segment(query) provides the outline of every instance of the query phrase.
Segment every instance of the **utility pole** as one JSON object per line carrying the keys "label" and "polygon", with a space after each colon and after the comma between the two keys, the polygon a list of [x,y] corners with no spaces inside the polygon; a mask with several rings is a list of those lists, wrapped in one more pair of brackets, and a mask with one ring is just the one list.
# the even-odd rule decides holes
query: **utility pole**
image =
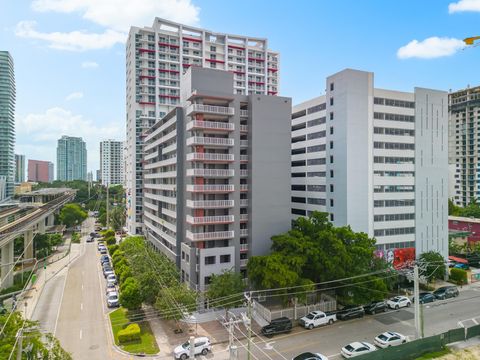
{"label": "utility pole", "polygon": [[18,340],[17,356],[17,360],[22,360],[23,342],[23,328],[19,329],[17,334]]}
{"label": "utility pole", "polygon": [[414,266],[414,317],[416,333],[416,338],[418,339],[423,336],[421,329],[421,316],[420,312],[419,293],[419,271],[418,266],[416,263]]}
{"label": "utility pole", "polygon": [[195,339],[192,335],[189,340],[189,357],[192,359],[196,358],[195,357],[195,348],[194,339]]}
{"label": "utility pole", "polygon": [[247,327],[247,332],[248,330],[247,336],[248,340],[247,357],[248,360],[251,360],[251,338],[252,310],[252,295],[251,290],[249,293],[245,292],[244,295],[247,301],[247,316],[249,320],[249,323]]}

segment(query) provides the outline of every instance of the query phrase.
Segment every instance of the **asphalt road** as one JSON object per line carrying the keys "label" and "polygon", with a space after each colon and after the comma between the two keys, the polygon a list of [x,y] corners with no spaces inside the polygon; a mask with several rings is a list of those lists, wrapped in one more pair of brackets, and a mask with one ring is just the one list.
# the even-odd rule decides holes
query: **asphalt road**
{"label": "asphalt road", "polygon": [[[291,333],[270,338],[255,338],[254,343],[251,347],[253,355],[251,359],[290,359],[299,354],[306,351],[317,352],[327,355],[330,359],[340,359],[340,349],[347,344],[354,341],[366,341],[372,343],[374,338],[379,334],[385,331],[394,331],[404,334],[411,339],[415,339],[414,317],[413,308],[404,308],[397,311],[390,311],[372,316],[368,315],[361,319],[346,321],[339,321],[332,325],[309,330],[305,330],[298,327]],[[459,297],[424,305],[423,311],[425,336],[438,334],[450,329],[460,326],[459,321],[465,326],[470,326],[476,323],[480,323],[480,309],[478,305],[480,301],[480,292],[476,289],[461,291]],[[246,350],[241,346],[247,343],[243,341],[237,344],[239,348],[239,359],[247,359]],[[218,352],[223,349],[221,347],[217,347]]]}
{"label": "asphalt road", "polygon": [[[57,324],[56,335],[63,347],[70,352],[75,360],[114,359],[123,359],[122,355],[113,350],[109,324],[103,293],[105,284],[100,270],[99,259],[96,242],[86,244],[82,238],[82,244],[84,251],[77,260],[72,263],[69,269]],[[90,233],[93,229],[94,219],[88,219],[89,225],[86,234]]]}

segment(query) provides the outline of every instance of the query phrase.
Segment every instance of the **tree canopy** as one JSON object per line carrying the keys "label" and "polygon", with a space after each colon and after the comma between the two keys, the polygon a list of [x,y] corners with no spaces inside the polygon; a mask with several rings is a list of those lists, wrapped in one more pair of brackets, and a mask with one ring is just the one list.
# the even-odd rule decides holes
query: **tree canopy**
{"label": "tree canopy", "polygon": [[[335,227],[328,221],[328,213],[313,212],[308,218],[301,217],[294,221],[292,229],[285,233],[272,236],[271,255],[252,257],[248,263],[248,277],[255,288],[260,289],[279,288],[300,286],[306,291],[310,289],[315,291],[314,283],[332,282],[322,288],[336,288],[336,293],[343,303],[352,303],[369,301],[373,299],[386,297],[388,292],[387,283],[383,277],[375,275],[341,282],[336,280],[387,269],[386,263],[374,256],[375,244],[375,239],[369,238],[367,234],[354,232],[349,226]],[[300,298],[297,287],[295,296]],[[319,291],[323,286],[315,288]]]}
{"label": "tree canopy", "polygon": [[208,299],[220,299],[215,301],[215,307],[224,307],[227,309],[243,303],[243,293],[245,286],[241,274],[231,270],[229,271],[225,271],[218,275],[212,275],[211,277],[209,286],[206,294]]}
{"label": "tree canopy", "polygon": [[428,251],[430,252],[425,252],[420,255],[419,259],[420,267],[419,265],[421,275],[425,275],[429,282],[435,281],[437,279],[444,279],[446,272],[446,267],[445,260],[441,254],[437,252],[433,251]]}
{"label": "tree canopy", "polygon": [[77,204],[73,203],[65,205],[61,210],[59,215],[59,219],[62,223],[68,227],[72,227],[72,226],[81,224],[88,216],[86,212]]}

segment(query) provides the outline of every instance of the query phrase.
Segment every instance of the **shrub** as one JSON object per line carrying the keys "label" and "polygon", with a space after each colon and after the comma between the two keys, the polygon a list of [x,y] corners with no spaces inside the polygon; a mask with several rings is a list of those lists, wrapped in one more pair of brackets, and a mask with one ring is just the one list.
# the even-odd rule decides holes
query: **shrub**
{"label": "shrub", "polygon": [[105,241],[107,245],[115,245],[116,243],[116,238],[114,237],[109,237],[105,238]]}
{"label": "shrub", "polygon": [[106,230],[101,232],[101,233],[103,237],[107,238],[111,237],[115,237],[115,233],[114,230],[110,229]]}
{"label": "shrub", "polygon": [[465,270],[456,268],[452,268],[450,272],[450,279],[451,281],[456,283],[459,285],[467,284],[467,273]]}
{"label": "shrub", "polygon": [[117,335],[119,343],[123,343],[140,340],[140,335],[141,331],[139,325],[135,323],[128,325],[127,327],[123,329],[118,331]]}
{"label": "shrub", "polygon": [[118,251],[119,246],[115,244],[107,246],[109,254],[111,255],[109,256],[113,256],[116,251]]}
{"label": "shrub", "polygon": [[71,242],[74,243],[80,243],[80,235],[78,233],[74,232],[73,232],[71,236]]}

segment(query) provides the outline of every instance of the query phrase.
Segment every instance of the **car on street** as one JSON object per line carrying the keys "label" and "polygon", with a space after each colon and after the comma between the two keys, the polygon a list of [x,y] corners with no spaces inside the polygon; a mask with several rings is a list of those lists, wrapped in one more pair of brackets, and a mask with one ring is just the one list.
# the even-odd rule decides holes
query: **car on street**
{"label": "car on street", "polygon": [[107,295],[111,292],[117,292],[117,288],[116,285],[115,285],[111,283],[107,283],[106,288],[105,294]]}
{"label": "car on street", "polygon": [[108,252],[107,253],[107,248],[106,247],[102,247],[101,249],[100,247],[100,254],[105,254],[105,256]]}
{"label": "car on street", "polygon": [[387,306],[385,301],[374,301],[364,306],[364,309],[366,314],[371,314],[373,315],[380,312],[384,312],[387,310]]}
{"label": "car on street", "polygon": [[322,311],[313,311],[303,317],[299,320],[299,325],[307,329],[312,329],[319,326],[329,324],[333,324],[337,319],[335,314],[331,313],[326,313]]}
{"label": "car on street", "polygon": [[[198,337],[193,340],[194,342],[194,355],[207,355],[209,351],[211,351],[212,347],[210,339],[207,337]],[[179,359],[184,360],[190,357],[190,341],[186,341],[185,343],[176,347],[173,352],[175,359]]]}
{"label": "car on street", "polygon": [[108,255],[102,255],[100,258],[100,262],[102,263],[106,262],[110,262],[110,259]]}
{"label": "car on street", "polygon": [[347,320],[355,318],[361,318],[365,315],[365,311],[363,307],[364,306],[354,305],[348,305],[346,306],[336,313],[336,316],[338,320]]}
{"label": "car on street", "polygon": [[104,244],[100,243],[99,243],[97,247],[97,248],[99,251],[104,248],[106,249],[106,246]]}
{"label": "car on street", "polygon": [[108,268],[104,268],[103,271],[104,276],[106,279],[108,275],[114,274],[114,270],[110,267],[106,267]]}
{"label": "car on street", "polygon": [[107,283],[107,284],[110,283],[114,283],[112,284],[117,285],[117,280],[115,274],[110,274],[106,277]]}
{"label": "car on street", "polygon": [[86,241],[87,243],[91,243],[94,242],[94,238],[92,237],[87,237]]}
{"label": "car on street", "polygon": [[375,346],[367,342],[352,342],[341,349],[341,353],[343,357],[348,358],[350,358],[362,355],[376,350]]}
{"label": "car on street", "polygon": [[109,308],[114,307],[118,307],[119,305],[119,297],[118,292],[110,292],[107,296],[107,305]]}
{"label": "car on street", "polygon": [[291,359],[294,360],[328,360],[328,357],[319,353],[304,352],[304,353],[298,355]]}
{"label": "car on street", "polygon": [[[436,298],[432,293],[428,292],[421,292],[419,295],[419,303],[422,304],[428,303],[436,301]],[[414,303],[414,301],[415,297],[412,298],[412,303]]]}
{"label": "car on street", "polygon": [[392,309],[397,309],[404,307],[410,307],[411,305],[411,300],[404,296],[397,296],[388,300],[387,303],[388,307]]}
{"label": "car on street", "polygon": [[433,295],[438,299],[442,300],[450,298],[457,297],[459,294],[458,288],[455,286],[445,286],[439,288],[433,292]]}
{"label": "car on street", "polygon": [[261,331],[262,335],[267,336],[265,337],[270,337],[276,334],[288,332],[290,332],[292,328],[292,322],[289,318],[285,317],[275,319],[271,320],[270,324],[266,325],[267,326],[262,327]]}
{"label": "car on street", "polygon": [[383,348],[400,345],[407,342],[407,337],[399,333],[393,332],[389,332],[389,331],[381,334],[377,336],[374,340],[374,344],[379,347]]}

